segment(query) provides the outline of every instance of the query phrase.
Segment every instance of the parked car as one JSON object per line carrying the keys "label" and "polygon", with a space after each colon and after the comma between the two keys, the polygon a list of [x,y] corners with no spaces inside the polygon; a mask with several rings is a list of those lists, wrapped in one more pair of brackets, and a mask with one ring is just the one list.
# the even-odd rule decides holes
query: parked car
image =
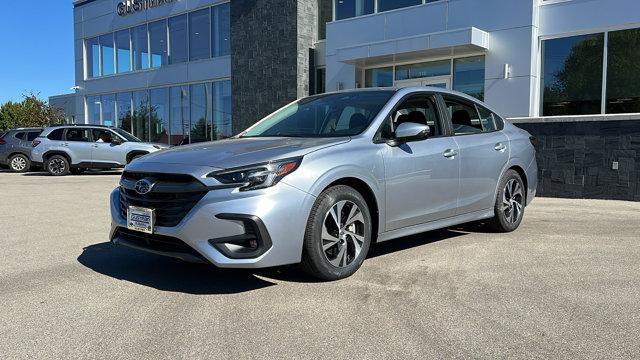
{"label": "parked car", "polygon": [[455,92],[427,87],[398,89],[355,90],[314,96],[297,101],[275,112],[234,138],[217,142],[184,146],[149,155],[126,166],[118,188],[111,193],[112,228],[110,236],[113,243],[192,261],[203,261],[230,268],[257,268],[299,263],[309,273],[327,281],[352,275],[362,264],[372,243],[483,219],[497,231],[508,232],[518,229],[527,206],[535,196],[537,180],[534,140],[527,132],[507,123],[491,109],[474,98]]}
{"label": "parked car", "polygon": [[0,136],[0,165],[8,166],[12,172],[22,173],[30,170],[31,166],[30,158],[31,146],[32,141],[42,132],[42,128],[20,128],[11,130]]}
{"label": "parked car", "polygon": [[31,161],[36,164],[42,164],[47,172],[55,176],[62,176],[70,173],[80,173],[86,169],[106,169],[119,168],[144,155],[168,148],[168,145],[162,144],[145,143],[122,129],[100,126],[84,126],[69,125],[51,127],[44,129],[38,138],[32,140]]}

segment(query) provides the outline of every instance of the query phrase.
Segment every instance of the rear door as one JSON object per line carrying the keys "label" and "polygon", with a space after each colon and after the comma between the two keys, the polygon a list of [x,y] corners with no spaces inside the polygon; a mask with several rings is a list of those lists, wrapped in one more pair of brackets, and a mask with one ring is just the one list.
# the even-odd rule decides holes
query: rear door
{"label": "rear door", "polygon": [[463,214],[492,208],[495,201],[495,191],[497,187],[497,183],[504,167],[508,161],[510,151],[508,138],[500,131],[496,130],[495,121],[491,112],[469,100],[451,95],[443,95],[444,105],[452,127],[453,137],[460,150],[460,190],[457,214]]}
{"label": "rear door", "polygon": [[86,128],[78,128],[75,127],[71,128],[67,128],[63,139],[62,146],[71,157],[73,165],[79,165],[89,167],[91,166],[92,158],[92,146],[90,129]]}

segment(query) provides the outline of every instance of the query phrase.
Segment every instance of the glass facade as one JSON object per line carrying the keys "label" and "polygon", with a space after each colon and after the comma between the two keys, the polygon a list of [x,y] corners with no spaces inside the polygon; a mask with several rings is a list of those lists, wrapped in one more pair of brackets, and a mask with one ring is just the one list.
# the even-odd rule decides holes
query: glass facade
{"label": "glass facade", "polygon": [[485,60],[484,56],[478,56],[474,57],[453,59],[454,76],[453,77],[453,90],[455,90],[472,96],[480,100],[484,100],[485,70]]}
{"label": "glass facade", "polygon": [[169,99],[168,88],[161,88],[157,89],[151,89],[149,92],[150,114],[149,122],[150,124],[149,140],[152,142],[165,143],[169,143]]}
{"label": "glass facade", "polygon": [[387,11],[400,8],[418,5],[423,4],[423,0],[378,0],[378,11]]}
{"label": "glass facade", "polygon": [[442,0],[333,0],[335,16],[334,20],[339,20],[361,16],[374,13],[375,12],[382,12],[412,6],[440,1]]}
{"label": "glass facade", "polygon": [[161,67],[169,64],[173,64],[230,55],[230,7],[229,2],[184,14],[144,24],[128,29],[119,30],[113,33],[104,34],[97,37],[85,39],[85,68],[87,78],[92,78]]}
{"label": "glass facade", "polygon": [[437,61],[414,64],[396,66],[395,79],[398,80],[403,80],[426,77],[450,75],[451,73],[451,60],[443,60],[441,61]]}
{"label": "glass facade", "polygon": [[614,31],[608,33],[608,53],[606,95],[606,113],[636,113],[640,112],[640,29],[631,29],[629,30]]}
{"label": "glass facade", "polygon": [[384,68],[367,69],[365,72],[365,87],[388,87],[393,86],[394,72],[394,67],[382,67]]}

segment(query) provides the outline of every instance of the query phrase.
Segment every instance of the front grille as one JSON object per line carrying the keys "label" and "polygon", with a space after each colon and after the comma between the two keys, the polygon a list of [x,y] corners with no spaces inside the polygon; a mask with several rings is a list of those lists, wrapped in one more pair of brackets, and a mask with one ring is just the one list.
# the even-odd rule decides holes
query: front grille
{"label": "front grille", "polygon": [[[122,217],[127,219],[127,210],[129,206],[136,206],[155,210],[155,226],[166,227],[176,227],[189,212],[208,192],[208,188],[203,184],[191,176],[179,174],[136,173],[124,172],[121,179],[120,196],[120,208]],[[151,180],[155,184],[148,194],[140,194],[135,191],[135,182],[144,178]]]}
{"label": "front grille", "polygon": [[201,254],[181,240],[177,238],[155,234],[148,234],[130,230],[123,228],[119,228],[114,237],[124,241],[132,245],[142,248],[165,253],[179,253],[192,255],[200,259],[204,259]]}

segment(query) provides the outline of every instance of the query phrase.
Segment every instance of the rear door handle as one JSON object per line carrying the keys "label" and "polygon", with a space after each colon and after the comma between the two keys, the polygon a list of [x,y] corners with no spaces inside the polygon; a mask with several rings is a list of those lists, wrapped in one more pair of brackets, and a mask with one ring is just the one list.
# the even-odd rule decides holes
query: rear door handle
{"label": "rear door handle", "polygon": [[452,149],[448,149],[444,151],[443,156],[447,158],[452,158],[458,155],[458,151]]}
{"label": "rear door handle", "polygon": [[497,143],[494,147],[495,150],[498,151],[503,151],[508,147],[502,143]]}

